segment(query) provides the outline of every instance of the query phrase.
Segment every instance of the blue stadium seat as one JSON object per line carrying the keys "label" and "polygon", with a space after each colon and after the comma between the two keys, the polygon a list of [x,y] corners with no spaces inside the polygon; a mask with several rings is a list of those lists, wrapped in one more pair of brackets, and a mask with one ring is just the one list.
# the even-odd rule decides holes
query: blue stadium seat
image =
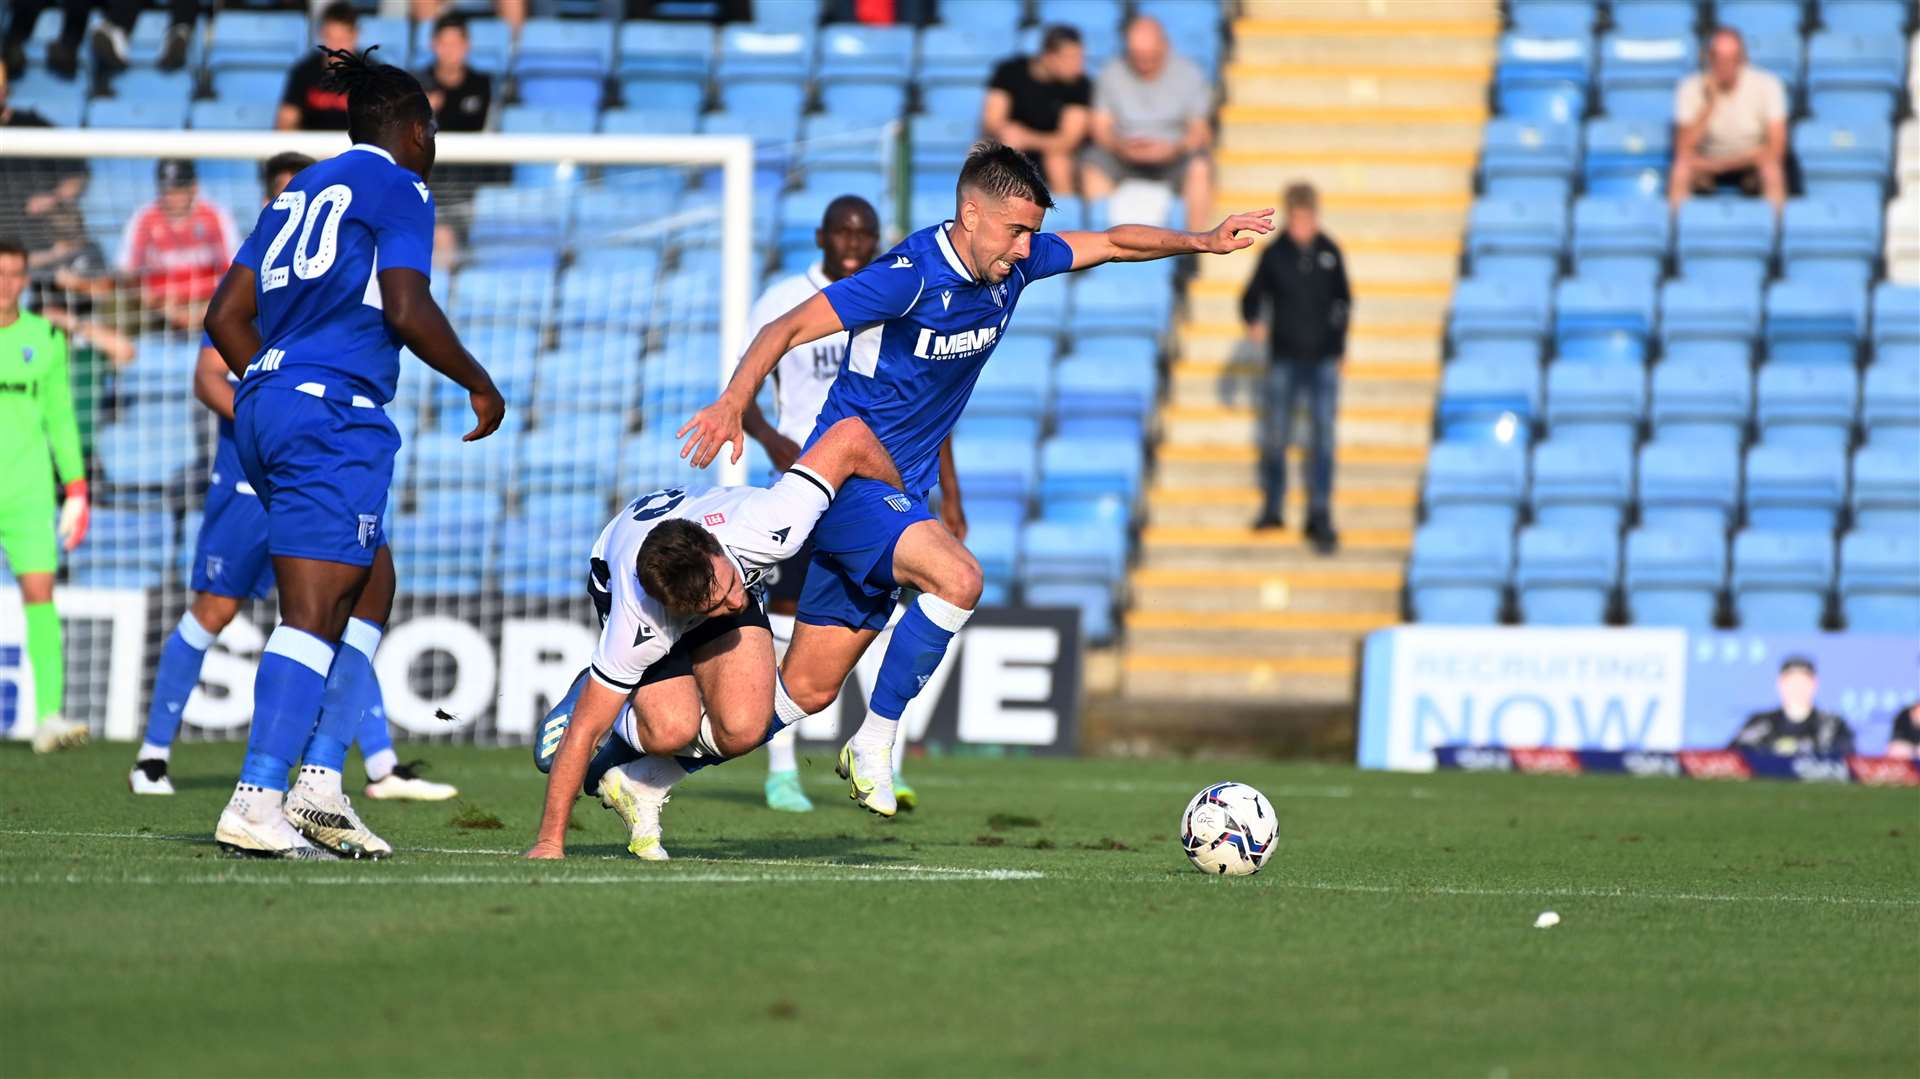
{"label": "blue stadium seat", "polygon": [[1734,27],[1745,37],[1784,33],[1798,35],[1803,15],[1801,0],[1719,0],[1714,6],[1714,17],[1717,25]]}
{"label": "blue stadium seat", "polygon": [[1760,369],[1757,382],[1756,419],[1761,435],[1769,442],[1789,446],[1827,448],[1849,445],[1860,383],[1852,369],[1842,366],[1771,362]]}
{"label": "blue stadium seat", "polygon": [[703,82],[711,65],[714,47],[714,32],[711,24],[690,22],[630,20],[622,23],[617,34],[618,56],[616,71],[623,79],[632,76],[673,76]]}
{"label": "blue stadium seat", "polygon": [[1847,34],[1893,36],[1902,34],[1910,20],[1911,5],[1900,0],[1819,0],[1815,3],[1823,29]]}
{"label": "blue stadium seat", "polygon": [[636,333],[578,338],[543,356],[533,402],[545,414],[547,410],[621,413],[638,406],[641,375],[641,339]]}
{"label": "blue stadium seat", "polygon": [[[868,129],[878,128],[903,116],[907,105],[907,91],[904,85],[881,83],[846,81],[822,85],[820,94],[824,117],[808,117],[808,122],[829,117]],[[871,162],[876,156],[877,141],[868,146],[866,157]]]}
{"label": "blue stadium seat", "polygon": [[977,492],[984,497],[1010,498],[1020,501],[1029,500],[1037,482],[1038,473],[1035,450],[1033,444],[1017,444],[996,440],[960,438],[954,441],[955,466],[963,477],[967,494]]}
{"label": "blue stadium seat", "polygon": [[233,101],[204,100],[193,102],[189,109],[187,126],[199,130],[267,130],[272,129],[276,113],[276,105],[271,101]]}
{"label": "blue stadium seat", "polygon": [[1082,628],[1092,640],[1101,641],[1112,637],[1112,595],[1124,573],[1126,534],[1105,524],[1041,521],[1026,526],[1022,538],[1021,579],[1026,600],[1029,605],[1060,605],[1077,607],[1082,615]]}
{"label": "blue stadium seat", "polygon": [[992,361],[983,367],[968,404],[968,412],[995,415],[1038,416],[1046,412],[1051,398],[1055,342],[1050,338],[1027,335],[1010,337],[998,343]]}
{"label": "blue stadium seat", "polygon": [[207,56],[208,66],[216,70],[240,67],[270,68],[282,73],[296,60],[309,39],[306,19],[297,12],[221,11],[212,19],[211,38]]}
{"label": "blue stadium seat", "polygon": [[1741,465],[1738,447],[1718,447],[1686,442],[1655,441],[1640,447],[1637,460],[1641,522],[1649,526],[1682,530],[1695,529],[1721,536],[1730,528],[1739,500]]}
{"label": "blue stadium seat", "polygon": [[1451,441],[1530,442],[1532,425],[1540,414],[1542,390],[1538,364],[1528,361],[1458,359],[1445,367],[1436,413],[1442,440]]}
{"label": "blue stadium seat", "polygon": [[1585,110],[1586,90],[1592,67],[1592,43],[1586,34],[1556,34],[1522,28],[1501,38],[1498,68],[1495,77],[1496,100],[1501,115],[1515,119],[1561,123],[1577,122]]}
{"label": "blue stadium seat", "polygon": [[1590,0],[1526,0],[1511,5],[1512,24],[1516,33],[1542,38],[1588,38],[1592,35],[1597,5]]}
{"label": "blue stadium seat", "polygon": [[911,74],[914,49],[914,31],[908,26],[869,26],[854,24],[841,24],[828,27],[820,36],[820,59],[818,77],[825,84],[850,80],[865,83],[884,83],[904,85]]}
{"label": "blue stadium seat", "polygon": [[1585,279],[1653,285],[1659,278],[1670,240],[1670,218],[1665,204],[1652,199],[1591,197],[1579,199],[1574,206],[1572,251],[1578,275]]}
{"label": "blue stadium seat", "polygon": [[1794,125],[1791,140],[1793,152],[1799,163],[1808,196],[1846,201],[1866,199],[1878,203],[1883,197],[1893,160],[1893,139],[1891,125],[1880,117],[1861,120],[1806,120]]}
{"label": "blue stadium seat", "polygon": [[1677,216],[1676,252],[1682,272],[1688,277],[1716,277],[1760,283],[1775,245],[1776,225],[1773,209],[1761,199],[1693,198],[1684,203]]}
{"label": "blue stadium seat", "polygon": [[555,411],[543,427],[520,438],[521,457],[517,479],[521,490],[578,492],[601,496],[615,488],[617,457],[613,451],[623,434],[624,416],[618,413],[600,412],[591,413]]}
{"label": "blue stadium seat", "polygon": [[981,85],[995,63],[1009,53],[1009,33],[1004,29],[988,26],[976,20],[970,9],[966,26],[951,23],[927,27],[921,34],[917,69],[919,81],[924,85],[952,83]]}
{"label": "blue stadium seat", "polygon": [[1646,375],[1637,364],[1596,364],[1559,361],[1548,368],[1546,419],[1552,437],[1576,443],[1631,447],[1636,441],[1638,423],[1646,408]]}
{"label": "blue stadium seat", "polygon": [[1004,605],[1010,602],[1012,587],[1018,578],[1020,524],[1013,521],[978,521],[972,517],[970,506],[967,546],[981,567],[983,582],[981,605]]}
{"label": "blue stadium seat", "polygon": [[1854,528],[1865,531],[1885,531],[1908,535],[1920,534],[1920,475],[1913,467],[1915,449],[1913,445],[1868,444],[1855,451],[1852,461],[1852,485],[1850,499]]}
{"label": "blue stadium seat", "polygon": [[[1598,199],[1656,201],[1661,199],[1665,190],[1665,173],[1671,153],[1671,134],[1669,125],[1663,121],[1602,118],[1589,122],[1585,129],[1584,177],[1588,196]],[[1660,232],[1663,250],[1667,231],[1664,224]]]}
{"label": "blue stadium seat", "polygon": [[1833,532],[1847,493],[1847,457],[1844,445],[1815,447],[1764,442],[1751,447],[1746,453],[1745,500],[1749,527],[1778,531],[1814,531],[1826,534]]}
{"label": "blue stadium seat", "polygon": [[1499,622],[1504,590],[1513,557],[1512,531],[1469,524],[1428,523],[1416,532],[1406,576],[1412,619],[1421,623],[1491,625]]}
{"label": "blue stadium seat", "polygon": [[1489,339],[1534,340],[1544,335],[1549,323],[1550,291],[1544,282],[1490,281],[1466,278],[1456,284],[1449,324],[1449,337],[1456,346],[1463,348],[1470,342]]}
{"label": "blue stadium seat", "polygon": [[550,248],[559,245],[567,231],[570,203],[566,192],[550,188],[534,188],[504,185],[482,185],[473,192],[473,218],[467,242],[475,247],[497,244],[541,245]]}
{"label": "blue stadium seat", "polygon": [[1619,570],[1619,542],[1614,532],[1536,525],[1520,531],[1513,584],[1521,621],[1533,625],[1601,625]]}
{"label": "blue stadium seat", "polygon": [[1830,536],[1815,532],[1747,529],[1734,536],[1731,589],[1742,630],[1769,632],[1810,632],[1820,629],[1834,572],[1834,546]]}
{"label": "blue stadium seat", "polygon": [[1848,629],[1857,632],[1900,634],[1910,639],[1920,636],[1920,534],[1882,531],[1854,531],[1843,538],[1840,551],[1839,594]]}
{"label": "blue stadium seat", "polygon": [[1557,355],[1567,359],[1643,363],[1648,339],[1655,324],[1656,295],[1651,283],[1573,278],[1560,282],[1555,293],[1555,334]]}
{"label": "blue stadium seat", "polygon": [[[507,595],[560,599],[579,596],[584,590],[587,571],[584,553],[590,549],[606,516],[600,499],[586,496],[572,502],[544,501],[536,505],[530,500],[521,513],[503,520],[497,529],[499,542],[495,556],[500,589]],[[574,520],[592,505],[602,509],[600,524],[580,528]],[[563,519],[553,516],[555,508],[564,508],[569,515]]]}
{"label": "blue stadium seat", "polygon": [[213,72],[212,87],[218,101],[242,105],[263,106],[275,111],[286,79],[286,71],[248,68],[233,68]]}
{"label": "blue stadium seat", "polygon": [[181,482],[192,468],[201,450],[201,441],[183,395],[170,402],[149,402],[136,407],[123,407],[115,421],[99,429],[95,441],[95,456],[106,483],[115,489],[162,488]]}
{"label": "blue stadium seat", "polygon": [[595,112],[578,108],[536,107],[528,105],[513,105],[501,109],[501,131],[508,134],[591,134],[597,126],[598,117]]}
{"label": "blue stadium seat", "polygon": [[1618,534],[1633,496],[1633,447],[1628,444],[1595,444],[1554,438],[1534,446],[1529,501],[1535,523],[1563,528],[1589,529],[1611,535]]}
{"label": "blue stadium seat", "polygon": [[154,69],[136,67],[120,75],[113,82],[112,93],[115,98],[144,100],[154,102],[178,102],[184,108],[194,95],[194,76],[186,71],[164,72]]}
{"label": "blue stadium seat", "polygon": [[1674,88],[1680,79],[1697,69],[1697,45],[1690,33],[1675,33],[1670,36],[1631,37],[1615,32],[1602,40],[1598,79],[1610,119],[1633,119],[1663,122],[1670,120]]}
{"label": "blue stadium seat", "polygon": [[1636,625],[1676,626],[1704,631],[1713,627],[1719,594],[1726,578],[1727,548],[1722,534],[1694,529],[1645,527],[1632,530],[1627,537],[1623,586],[1629,620]]}
{"label": "blue stadium seat", "polygon": [[1655,439],[1670,443],[1696,442],[1737,449],[1743,441],[1753,405],[1753,379],[1744,362],[1737,364],[1670,359],[1653,369],[1650,416]]}
{"label": "blue stadium seat", "polygon": [[1866,296],[1863,289],[1843,282],[1781,280],[1768,287],[1766,303],[1766,338],[1770,362],[1848,365],[1854,364],[1858,343],[1866,328]]}
{"label": "blue stadium seat", "polygon": [[1125,264],[1082,271],[1070,278],[1072,293],[1072,313],[1068,326],[1068,333],[1078,339],[1102,335],[1127,335],[1157,338],[1165,332],[1171,319],[1172,294],[1170,290],[1144,289]]}
{"label": "blue stadium seat", "polygon": [[[739,110],[726,110],[710,113],[701,118],[701,132],[708,134],[740,134],[749,136],[758,144],[768,144],[778,152],[784,152],[787,145],[797,140],[799,128],[798,110],[762,112],[755,107]],[[761,146],[756,149],[763,155],[768,146]]]}
{"label": "blue stadium seat", "polygon": [[[30,97],[10,91],[10,104],[17,110],[30,110],[37,113],[54,127],[65,128],[80,127],[83,122],[87,100],[79,94],[68,96],[40,96]],[[50,78],[50,83],[63,81]]]}
{"label": "blue stadium seat", "polygon": [[1920,285],[1889,282],[1880,283],[1874,290],[1872,304],[1872,340],[1877,353],[1884,355],[1903,352],[1910,357],[1920,354]]}
{"label": "blue stadium seat", "polygon": [[1565,206],[1540,200],[1482,198],[1475,202],[1470,213],[1466,246],[1472,260],[1474,277],[1485,280],[1503,279],[1542,280],[1556,276],[1560,252],[1565,243],[1567,228]]}
{"label": "blue stadium seat", "polygon": [[698,117],[693,109],[672,108],[661,110],[645,108],[627,108],[607,111],[601,115],[600,130],[604,134],[690,135],[696,133]]}
{"label": "blue stadium seat", "polygon": [[519,433],[502,430],[485,439],[470,443],[460,441],[465,430],[444,429],[422,434],[401,450],[410,457],[410,471],[417,491],[450,491],[465,490],[499,492],[506,490],[518,453]]}
{"label": "blue stadium seat", "polygon": [[1785,209],[1781,239],[1781,256],[1788,277],[1857,283],[1863,289],[1871,276],[1873,264],[1882,251],[1882,209],[1879,205],[1811,199],[1792,199]]}
{"label": "blue stadium seat", "polygon": [[519,100],[526,106],[544,109],[581,110],[590,114],[599,111],[605,97],[605,83],[599,76],[543,75],[527,75],[517,82]]}
{"label": "blue stadium seat", "polygon": [[1662,338],[1670,353],[1677,344],[1690,341],[1722,342],[1748,347],[1759,334],[1762,326],[1763,294],[1757,283],[1750,285],[1743,281],[1724,282],[1711,279],[1679,278],[1663,284],[1660,298]]}
{"label": "blue stadium seat", "polygon": [[1483,136],[1481,173],[1488,196],[1565,200],[1579,154],[1579,127],[1573,123],[1544,123],[1498,118],[1487,123]]}
{"label": "blue stadium seat", "polygon": [[1441,443],[1434,444],[1429,456],[1423,491],[1429,523],[1471,525],[1494,531],[1511,531],[1525,495],[1527,454],[1524,444],[1473,443]]}
{"label": "blue stadium seat", "polygon": [[1869,440],[1877,445],[1899,446],[1920,449],[1920,364],[1899,364],[1884,358],[1867,369],[1861,403],[1861,421]]}
{"label": "blue stadium seat", "polygon": [[1803,82],[1804,70],[1804,51],[1802,37],[1796,32],[1776,33],[1747,35],[1748,64],[1774,75],[1781,80],[1791,112],[1791,104]]}
{"label": "blue stadium seat", "polygon": [[407,592],[476,594],[482,589],[492,561],[492,538],[498,534],[501,515],[497,502],[475,497],[462,501],[456,508],[462,515],[420,511],[390,515],[386,530],[393,550],[398,586]]}
{"label": "blue stadium seat", "polygon": [[1642,39],[1652,38],[1689,37],[1693,35],[1698,17],[1698,5],[1692,0],[1612,0],[1611,13],[1615,29],[1623,36]]}
{"label": "blue stadium seat", "polygon": [[85,116],[86,127],[103,129],[127,129],[178,128],[185,125],[189,103],[184,98],[148,99],[127,98],[98,98],[89,103]]}
{"label": "blue stadium seat", "polygon": [[[409,69],[413,67],[414,56],[411,48],[409,19],[401,16],[378,16],[362,13],[357,24],[358,47],[364,49],[378,47],[375,60]],[[419,67],[432,63],[431,50],[419,56]],[[160,43],[157,38],[154,43],[156,51]]]}
{"label": "blue stadium seat", "polygon": [[173,518],[169,513],[103,506],[92,509],[87,542],[63,555],[71,584],[86,587],[117,588],[155,588],[164,582],[169,568],[177,562]]}
{"label": "blue stadium seat", "polygon": [[1904,89],[1908,42],[1900,35],[1867,34],[1828,30],[1814,34],[1809,40],[1807,59],[1807,87],[1810,100],[1817,102],[1830,93],[1870,94],[1886,101],[1887,105],[1876,113],[1873,118],[1883,120],[1891,114],[1893,101]]}
{"label": "blue stadium seat", "polygon": [[134,339],[135,362],[117,372],[113,383],[114,395],[125,401],[148,403],[178,402],[192,384],[198,353],[197,340],[182,336],[156,333],[142,335]]}
{"label": "blue stadium seat", "polygon": [[1087,437],[1060,434],[1043,444],[1041,455],[1040,503],[1048,520],[1111,520],[1125,527],[1141,485],[1144,451],[1139,439]]}
{"label": "blue stadium seat", "polygon": [[1152,409],[1157,387],[1157,372],[1150,366],[1139,364],[1114,364],[1092,354],[1086,357],[1069,356],[1055,367],[1055,416],[1061,433],[1116,435],[1141,432]]}
{"label": "blue stadium seat", "polygon": [[520,31],[512,69],[516,77],[565,75],[604,78],[612,68],[615,38],[608,35],[605,22],[535,17],[526,20]]}
{"label": "blue stadium seat", "polygon": [[815,36],[809,27],[773,27],[757,24],[730,24],[722,30],[715,73],[716,81],[724,85],[743,79],[801,82],[809,76]]}

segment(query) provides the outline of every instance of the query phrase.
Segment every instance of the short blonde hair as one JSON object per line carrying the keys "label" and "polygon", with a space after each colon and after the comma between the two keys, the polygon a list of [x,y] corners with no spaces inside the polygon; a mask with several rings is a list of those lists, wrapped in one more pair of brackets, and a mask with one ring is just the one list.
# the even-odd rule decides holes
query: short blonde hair
{"label": "short blonde hair", "polygon": [[1296,182],[1287,186],[1283,195],[1283,205],[1287,211],[1302,210],[1317,212],[1318,206],[1318,198],[1316,190],[1310,183]]}

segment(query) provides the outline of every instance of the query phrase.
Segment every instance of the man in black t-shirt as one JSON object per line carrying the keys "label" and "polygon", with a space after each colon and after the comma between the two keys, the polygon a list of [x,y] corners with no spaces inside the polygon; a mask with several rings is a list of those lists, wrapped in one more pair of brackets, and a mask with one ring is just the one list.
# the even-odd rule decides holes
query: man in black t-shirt
{"label": "man in black t-shirt", "polygon": [[1911,760],[1920,755],[1920,701],[1896,712],[1885,756]]}
{"label": "man in black t-shirt", "polygon": [[1046,30],[1038,56],[1016,56],[999,63],[990,77],[982,115],[983,134],[1025,154],[1041,167],[1054,192],[1074,191],[1075,158],[1087,135],[1093,86],[1085,74],[1084,48],[1079,32],[1071,26],[1055,25]]}
{"label": "man in black t-shirt", "polygon": [[1855,742],[1850,728],[1841,716],[1818,709],[1813,702],[1818,688],[1817,674],[1812,659],[1794,654],[1783,662],[1777,680],[1780,708],[1752,715],[1731,742],[1729,748],[1750,750],[1782,756],[1844,756],[1852,754]]}
{"label": "man in black t-shirt", "polygon": [[[290,69],[276,117],[276,128],[281,130],[344,131],[349,127],[346,94],[320,87],[330,61],[315,48]],[[358,49],[358,12],[348,0],[336,0],[322,11],[319,27],[319,42],[328,49],[354,51]]]}
{"label": "man in black t-shirt", "polygon": [[435,21],[432,39],[434,64],[416,74],[426,93],[442,132],[478,132],[486,129],[492,94],[491,76],[469,68],[470,40],[466,16],[449,12]]}

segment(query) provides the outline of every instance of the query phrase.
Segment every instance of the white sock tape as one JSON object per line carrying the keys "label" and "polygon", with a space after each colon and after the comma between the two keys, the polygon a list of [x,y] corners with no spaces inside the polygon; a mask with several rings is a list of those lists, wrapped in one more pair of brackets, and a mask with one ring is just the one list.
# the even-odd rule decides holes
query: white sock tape
{"label": "white sock tape", "polygon": [[957,633],[963,628],[973,612],[971,609],[962,609],[931,594],[922,593],[916,602],[920,610],[937,626],[951,633]]}

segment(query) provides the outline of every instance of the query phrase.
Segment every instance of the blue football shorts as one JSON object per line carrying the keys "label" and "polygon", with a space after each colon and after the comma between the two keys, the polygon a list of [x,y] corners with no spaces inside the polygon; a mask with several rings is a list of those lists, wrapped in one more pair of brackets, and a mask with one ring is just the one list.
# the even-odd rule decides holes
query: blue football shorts
{"label": "blue football shorts", "polygon": [[216,484],[208,488],[202,524],[196,543],[189,585],[194,592],[236,598],[264,598],[272,592],[275,580],[268,544],[268,516],[258,496],[240,491],[230,484]]}
{"label": "blue football shorts", "polygon": [[235,439],[241,466],[265,508],[269,554],[367,566],[385,541],[383,523],[400,435],[384,411],[268,386],[240,398],[236,408]]}
{"label": "blue football shorts", "polygon": [[901,533],[916,523],[934,519],[923,497],[907,494],[875,480],[855,478],[846,481],[811,533],[814,552],[799,601],[797,621],[813,625],[840,626],[858,630],[880,630],[886,626],[900,588],[892,573],[894,551]]}

